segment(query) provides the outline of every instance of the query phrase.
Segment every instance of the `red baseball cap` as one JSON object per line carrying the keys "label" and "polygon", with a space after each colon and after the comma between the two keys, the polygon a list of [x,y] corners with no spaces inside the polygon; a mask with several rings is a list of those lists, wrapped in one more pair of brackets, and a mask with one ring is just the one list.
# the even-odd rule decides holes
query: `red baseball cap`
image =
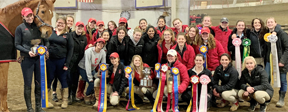
{"label": "red baseball cap", "polygon": [[22,16],[26,16],[30,14],[33,14],[33,12],[30,8],[26,7],[24,8],[23,8],[21,12]]}
{"label": "red baseball cap", "polygon": [[90,22],[95,21],[96,24],[96,19],[95,18],[91,18],[87,21]]}
{"label": "red baseball cap", "polygon": [[117,52],[113,52],[110,56],[110,58],[114,57],[115,58],[119,58],[119,56]]}
{"label": "red baseball cap", "polygon": [[98,42],[103,42],[105,45],[105,40],[103,38],[99,38],[97,39],[95,44]]}
{"label": "red baseball cap", "polygon": [[119,20],[119,24],[120,23],[122,22],[127,23],[127,19],[123,17],[122,16]]}
{"label": "red baseball cap", "polygon": [[97,21],[96,25],[99,26],[100,25],[104,25],[104,22],[102,20],[98,20],[100,21]]}
{"label": "red baseball cap", "polygon": [[210,29],[207,27],[205,27],[201,29],[201,33],[202,35],[205,31],[205,33],[210,33]]}
{"label": "red baseball cap", "polygon": [[84,23],[80,21],[79,20],[76,24],[76,26],[83,25],[84,27]]}

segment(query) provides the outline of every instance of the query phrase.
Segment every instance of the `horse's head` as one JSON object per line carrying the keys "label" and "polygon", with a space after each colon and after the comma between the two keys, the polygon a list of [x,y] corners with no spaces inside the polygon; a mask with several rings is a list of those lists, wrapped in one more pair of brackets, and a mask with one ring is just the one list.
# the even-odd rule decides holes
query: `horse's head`
{"label": "horse's head", "polygon": [[41,35],[42,38],[49,38],[51,36],[52,32],[51,20],[53,16],[54,5],[53,7],[53,5],[56,0],[40,0],[38,5],[34,10],[35,19],[34,20],[38,27],[40,27],[40,30],[42,34]]}

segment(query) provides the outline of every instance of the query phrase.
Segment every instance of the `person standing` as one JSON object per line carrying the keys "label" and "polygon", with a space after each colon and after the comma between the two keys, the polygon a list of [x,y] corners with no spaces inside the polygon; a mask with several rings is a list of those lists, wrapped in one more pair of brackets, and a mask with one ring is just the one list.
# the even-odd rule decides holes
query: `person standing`
{"label": "person standing", "polygon": [[[21,12],[22,17],[23,19],[23,23],[18,26],[17,27],[15,33],[15,47],[20,51],[21,59],[21,67],[23,75],[24,83],[24,97],[27,109],[28,112],[34,112],[34,109],[32,108],[31,95],[31,87],[33,75],[34,72],[35,93],[36,111],[37,112],[44,112],[41,107],[41,86],[40,65],[40,59],[38,55],[30,49],[33,47],[33,43],[38,43],[35,45],[44,45],[49,48],[49,43],[47,39],[45,39],[41,38],[41,33],[38,28],[36,24],[33,22],[34,18],[33,11],[29,8],[23,8]],[[1,102],[1,107],[4,106],[6,102]],[[4,108],[4,112],[9,111],[8,108],[5,109],[5,106]],[[46,57],[48,57],[48,52],[46,52]],[[6,106],[7,107],[7,103]]]}
{"label": "person standing", "polygon": [[[60,17],[56,19],[56,27],[49,39],[50,46],[48,48],[49,54],[49,58],[47,61],[47,76],[48,82],[47,80],[48,90],[48,96],[52,95],[50,90],[52,82],[55,78],[56,77],[60,82],[62,87],[61,91],[62,99],[62,103],[61,107],[64,109],[68,107],[68,89],[67,78],[68,74],[67,72],[71,59],[74,47],[73,38],[67,36],[67,27],[66,18]],[[51,103],[50,100],[49,103]],[[53,108],[53,106],[50,107]]]}
{"label": "person standing", "polygon": [[87,40],[85,36],[84,25],[84,23],[80,21],[79,20],[76,24],[75,29],[76,30],[72,32],[67,35],[68,38],[73,38],[74,44],[73,53],[72,55],[70,64],[68,72],[68,77],[69,95],[68,104],[70,105],[75,101],[77,88],[79,79],[79,75],[80,73],[78,68],[78,64],[83,57],[84,55],[85,49],[84,51],[86,44],[87,46]]}
{"label": "person standing", "polygon": [[211,28],[214,32],[215,33],[215,37],[214,38],[218,40],[221,44],[225,52],[225,53],[230,54],[230,53],[227,48],[228,44],[229,37],[232,32],[233,31],[229,29],[229,23],[228,19],[224,17],[224,19],[223,17],[220,21],[220,25],[216,26],[212,26]]}

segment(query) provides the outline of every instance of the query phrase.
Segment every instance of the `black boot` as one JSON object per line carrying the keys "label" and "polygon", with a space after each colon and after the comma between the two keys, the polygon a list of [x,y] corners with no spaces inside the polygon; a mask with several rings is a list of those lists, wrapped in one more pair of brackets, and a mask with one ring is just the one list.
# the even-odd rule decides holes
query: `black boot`
{"label": "black boot", "polygon": [[36,104],[35,109],[36,107],[36,112],[46,112],[42,109],[41,104],[41,87],[37,86],[35,86],[35,102],[36,102],[35,106]]}
{"label": "black boot", "polygon": [[72,105],[76,100],[76,95],[71,93],[68,98],[68,105]]}
{"label": "black boot", "polygon": [[266,112],[267,107],[269,103],[267,102],[263,103],[265,104],[260,104],[260,112]]}
{"label": "black boot", "polygon": [[283,107],[285,104],[284,100],[286,92],[282,91],[279,91],[279,100],[276,104],[277,107]]}
{"label": "black boot", "polygon": [[142,104],[143,102],[142,98],[138,95],[136,94],[134,94],[135,105],[136,104]]}
{"label": "black boot", "polygon": [[152,105],[154,105],[154,99],[151,92],[148,90],[147,89],[146,94],[144,94],[149,100]]}
{"label": "black boot", "polygon": [[249,112],[253,112],[255,109],[258,103],[256,100],[252,99],[248,102],[250,102],[250,106],[248,110]]}
{"label": "black boot", "polygon": [[31,87],[27,86],[24,86],[24,97],[27,108],[27,112],[34,112],[34,109],[32,108],[31,97]]}

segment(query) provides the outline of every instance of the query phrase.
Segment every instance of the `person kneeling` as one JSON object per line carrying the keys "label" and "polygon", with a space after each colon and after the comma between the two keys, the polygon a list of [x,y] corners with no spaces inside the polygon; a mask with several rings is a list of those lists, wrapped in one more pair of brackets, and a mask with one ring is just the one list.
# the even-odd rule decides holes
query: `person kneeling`
{"label": "person kneeling", "polygon": [[[243,64],[243,68],[242,75],[240,79],[240,87],[241,89],[238,94],[239,98],[241,98],[245,100],[250,102],[250,106],[249,110],[252,111],[254,111],[257,104],[259,103],[260,105],[260,111],[264,111],[265,112],[268,104],[271,100],[274,91],[270,84],[269,85],[267,74],[265,70],[259,65],[257,66],[254,58],[250,56],[249,56],[245,58]],[[249,86],[246,84],[247,82],[249,85]]]}
{"label": "person kneeling", "polygon": [[[239,105],[239,103],[237,99],[237,94],[239,89],[237,85],[238,85],[239,79],[238,80],[239,75],[237,71],[232,65],[231,60],[232,62],[230,55],[225,53],[221,55],[220,60],[221,65],[217,67],[213,76],[214,83],[213,86],[213,94],[216,98],[220,98],[221,99],[221,103],[216,106],[219,107],[224,107],[230,103],[228,102],[232,103],[232,105],[230,109],[230,111],[235,111],[238,109]],[[219,81],[221,81],[221,83],[219,86]]]}
{"label": "person kneeling", "polygon": [[[120,97],[120,96],[124,90],[124,88],[127,83],[127,79],[125,78],[124,65],[120,63],[120,59],[118,53],[114,52],[110,54],[110,60],[112,64],[112,65],[109,66],[108,71],[107,82],[108,84],[106,85],[107,93],[108,94],[110,94],[110,103],[114,106],[115,106],[119,103]],[[99,96],[100,84],[100,78],[97,78],[94,83],[95,96],[97,100],[93,106],[94,107],[98,107]],[[99,73],[98,71],[98,77],[99,75],[100,71]]]}

